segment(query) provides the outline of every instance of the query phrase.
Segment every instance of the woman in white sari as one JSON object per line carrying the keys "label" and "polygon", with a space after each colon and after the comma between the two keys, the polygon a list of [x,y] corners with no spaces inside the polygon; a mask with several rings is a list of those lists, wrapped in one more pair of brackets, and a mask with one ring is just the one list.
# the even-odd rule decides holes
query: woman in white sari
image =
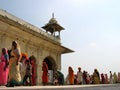
{"label": "woman in white sari", "polygon": [[20,64],[19,64],[21,57],[21,51],[19,46],[17,42],[15,41],[13,41],[12,44],[12,49],[10,55],[11,53],[11,56],[9,64],[9,81],[7,86],[17,86],[21,84],[22,82],[21,83],[22,79],[21,81],[20,68]]}

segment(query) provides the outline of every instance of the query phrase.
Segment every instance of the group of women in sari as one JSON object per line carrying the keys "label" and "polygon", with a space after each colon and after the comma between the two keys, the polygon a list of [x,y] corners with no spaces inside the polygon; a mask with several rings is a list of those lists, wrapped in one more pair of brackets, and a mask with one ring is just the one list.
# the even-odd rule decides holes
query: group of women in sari
{"label": "group of women in sari", "polygon": [[[12,86],[16,86],[23,85],[23,81],[22,83],[25,73],[26,69],[22,70],[23,68],[21,67],[21,63],[22,65],[24,64],[20,61],[24,58],[22,58],[22,54],[20,48],[20,47],[16,41],[13,41],[12,43],[12,47],[10,51],[9,52],[6,48],[2,48],[2,52],[0,58],[0,85],[4,85],[5,87],[5,85],[9,87]],[[31,61],[32,70],[32,74],[33,74],[31,78],[33,82],[30,84],[35,85],[35,75],[34,71],[35,73],[34,65],[33,65],[34,63],[32,59],[33,58],[29,58],[29,60],[26,55],[23,55],[23,57],[26,56],[25,60],[23,61],[27,60]],[[24,63],[25,65],[25,62]]]}
{"label": "group of women in sari", "polygon": [[80,67],[78,67],[78,69],[77,74],[75,74],[73,69],[70,65],[68,68],[68,74],[66,80],[66,84],[72,85],[77,84],[79,85],[84,84],[100,84],[100,78],[99,73],[97,69],[95,69],[93,75],[90,76],[86,71],[84,71],[82,72]]}
{"label": "group of women in sari", "polygon": [[6,48],[2,48],[2,52],[0,58],[0,85],[7,85],[9,83],[13,82],[17,84],[19,84],[21,82],[21,78],[19,66],[19,62],[21,58],[21,52],[19,47],[16,41],[13,41],[12,44],[12,48],[10,52],[10,56]]}
{"label": "group of women in sari", "polygon": [[[10,87],[15,86],[19,86],[24,85],[25,80],[26,82],[26,77],[25,77],[28,70],[27,69],[26,63],[28,62],[25,62],[29,60],[30,61],[30,65],[32,68],[30,75],[28,75],[30,83],[30,85],[36,85],[36,71],[35,58],[36,57],[32,56],[28,58],[27,54],[23,53],[21,53],[20,47],[18,43],[15,41],[12,42],[12,46],[11,50],[7,50],[6,48],[2,48],[2,52],[0,58],[0,86],[2,85]],[[48,67],[46,62],[43,62],[42,67],[42,81],[43,85],[47,85],[48,83]]]}

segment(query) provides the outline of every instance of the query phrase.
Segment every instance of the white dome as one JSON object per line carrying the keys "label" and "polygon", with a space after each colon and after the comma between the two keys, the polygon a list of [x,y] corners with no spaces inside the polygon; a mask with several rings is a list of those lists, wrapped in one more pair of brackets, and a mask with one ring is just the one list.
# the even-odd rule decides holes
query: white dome
{"label": "white dome", "polygon": [[51,18],[49,21],[49,25],[50,24],[56,23],[57,25],[57,20],[55,18]]}

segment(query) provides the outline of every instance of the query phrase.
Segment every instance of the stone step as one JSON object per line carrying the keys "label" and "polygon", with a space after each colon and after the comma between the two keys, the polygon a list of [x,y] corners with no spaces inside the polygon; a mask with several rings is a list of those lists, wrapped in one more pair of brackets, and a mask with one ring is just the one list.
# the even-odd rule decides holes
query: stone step
{"label": "stone step", "polygon": [[72,85],[58,86],[26,86],[12,87],[8,87],[0,86],[0,90],[120,90],[120,84],[111,84],[113,85],[109,84],[105,84],[103,85]]}

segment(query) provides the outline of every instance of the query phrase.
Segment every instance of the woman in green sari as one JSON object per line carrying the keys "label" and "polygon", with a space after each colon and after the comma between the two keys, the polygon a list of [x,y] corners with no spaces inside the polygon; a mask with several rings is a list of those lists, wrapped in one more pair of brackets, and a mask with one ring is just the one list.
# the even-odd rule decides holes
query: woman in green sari
{"label": "woman in green sari", "polygon": [[100,84],[100,77],[99,73],[97,69],[94,69],[93,78],[93,84]]}
{"label": "woman in green sari", "polygon": [[19,46],[17,42],[15,41],[13,41],[12,44],[12,49],[10,55],[11,53],[11,56],[9,64],[9,80],[7,86],[17,86],[21,85],[22,82],[21,81],[20,69],[20,65],[19,62],[20,64],[21,55],[21,51]]}

